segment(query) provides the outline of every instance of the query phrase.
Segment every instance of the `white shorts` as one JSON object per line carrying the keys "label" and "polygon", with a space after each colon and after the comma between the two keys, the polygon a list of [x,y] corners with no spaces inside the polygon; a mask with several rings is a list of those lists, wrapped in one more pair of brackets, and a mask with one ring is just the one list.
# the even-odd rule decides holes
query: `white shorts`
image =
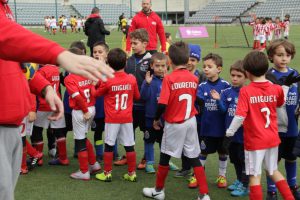
{"label": "white shorts", "polygon": [[272,41],[273,37],[273,33],[271,32],[268,36],[267,34],[267,39],[268,41]]}
{"label": "white shorts", "polygon": [[269,175],[272,175],[275,170],[277,170],[278,166],[277,167],[278,159],[278,147],[272,147],[274,148],[270,148],[261,150],[249,151],[245,150],[245,162],[246,174],[249,175],[258,176],[256,175],[261,175],[262,171],[262,164],[264,164],[264,167],[266,171],[267,171]]}
{"label": "white shorts", "polygon": [[105,123],[105,143],[111,146],[114,146],[116,142],[117,139],[118,143],[118,144],[122,144],[124,146],[134,146],[135,144],[134,136],[133,125],[132,123],[117,124],[109,123]]}
{"label": "white shorts", "polygon": [[259,40],[261,44],[265,43],[266,39],[266,36],[264,35],[259,35]]}
{"label": "white shorts", "polygon": [[284,37],[288,37],[289,35],[289,31],[285,31],[284,33]]}
{"label": "white shorts", "polygon": [[94,117],[95,115],[95,107],[93,106],[89,107],[88,106],[88,111],[90,112],[92,117],[87,121],[83,119],[83,112],[80,110],[72,110],[72,122],[74,135],[74,139],[79,139],[77,140],[85,139],[86,137],[86,135],[90,128]]}
{"label": "white shorts", "polygon": [[45,129],[52,128],[64,128],[66,127],[65,122],[65,118],[63,117],[60,119],[56,121],[52,121],[47,118],[54,112],[41,111],[37,111],[37,117],[35,121],[34,120],[34,125],[38,127],[41,127]]}
{"label": "white shorts", "polygon": [[191,158],[197,158],[201,152],[200,150],[199,139],[198,140],[197,126],[196,119],[197,118],[193,117],[180,124],[178,123],[171,123],[165,122],[164,132],[163,135],[161,145],[161,152],[169,155],[176,158],[181,158],[182,152],[186,157]]}

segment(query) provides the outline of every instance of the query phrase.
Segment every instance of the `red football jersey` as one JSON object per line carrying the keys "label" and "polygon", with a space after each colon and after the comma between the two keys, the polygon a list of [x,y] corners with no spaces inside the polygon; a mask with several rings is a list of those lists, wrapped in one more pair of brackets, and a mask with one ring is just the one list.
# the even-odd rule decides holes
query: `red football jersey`
{"label": "red football jersey", "polygon": [[175,69],[172,73],[164,77],[162,85],[161,94],[158,103],[167,105],[166,111],[164,115],[164,119],[169,123],[181,123],[186,120],[196,115],[197,111],[194,105],[196,99],[196,95],[198,84],[198,78],[191,73],[186,69]]}
{"label": "red football jersey", "polygon": [[[60,78],[59,73],[59,69],[57,66],[53,65],[45,65],[39,69],[38,72],[39,73],[47,80],[48,80],[51,85],[56,92],[59,97],[61,97],[59,90]],[[51,111],[51,109],[45,99],[39,96],[38,97],[38,110],[41,111]]]}
{"label": "red football jersey", "polygon": [[276,108],[282,106],[284,103],[284,94],[281,86],[273,84],[269,82],[252,82],[247,86],[244,87],[240,90],[237,107],[236,114],[238,116],[246,117],[243,123],[244,129],[244,145],[246,150],[250,151],[263,149],[270,148],[280,145],[280,139],[278,134],[277,117]]}
{"label": "red football jersey", "polygon": [[136,79],[133,75],[128,74],[124,72],[116,72],[114,78],[110,79],[106,82],[102,82],[96,92],[96,96],[104,96],[104,100],[105,122],[108,123],[119,123],[117,124],[126,123],[131,123],[133,120],[132,114],[133,104],[133,100],[138,100],[140,97],[140,95],[137,84]]}
{"label": "red football jersey", "polygon": [[67,90],[70,96],[69,97],[69,103],[71,108],[77,110],[81,110],[85,113],[88,112],[88,107],[96,105],[95,104],[95,97],[92,95],[95,88],[91,80],[88,80],[88,79],[78,75],[73,74],[69,74],[65,79],[64,82]]}

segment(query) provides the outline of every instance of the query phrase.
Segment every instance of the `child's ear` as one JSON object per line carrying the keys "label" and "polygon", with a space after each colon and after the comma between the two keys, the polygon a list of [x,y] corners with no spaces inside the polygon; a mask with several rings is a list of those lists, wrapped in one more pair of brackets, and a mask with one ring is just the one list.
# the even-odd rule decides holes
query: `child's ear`
{"label": "child's ear", "polygon": [[217,68],[219,73],[221,73],[222,69],[222,66],[218,66]]}

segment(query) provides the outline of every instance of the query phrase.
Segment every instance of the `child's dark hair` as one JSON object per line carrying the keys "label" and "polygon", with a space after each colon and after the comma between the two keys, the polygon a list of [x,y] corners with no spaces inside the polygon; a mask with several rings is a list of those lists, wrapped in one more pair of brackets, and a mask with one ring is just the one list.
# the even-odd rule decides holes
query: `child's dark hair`
{"label": "child's dark hair", "polygon": [[154,53],[151,58],[150,64],[152,65],[155,61],[156,60],[166,60],[166,62],[168,58],[167,57],[165,54],[158,52],[156,53]]}
{"label": "child's dark hair", "polygon": [[125,68],[127,59],[127,55],[126,54],[122,49],[118,48],[113,48],[115,49],[110,50],[108,54],[107,59],[109,66],[113,68],[113,69],[117,71]]}
{"label": "child's dark hair", "polygon": [[181,41],[179,42],[177,42],[171,45],[169,49],[169,56],[172,62],[175,66],[184,65],[186,65],[188,63],[189,57],[189,48],[187,44],[185,42]]}
{"label": "child's dark hair", "polygon": [[84,54],[86,54],[86,48],[85,44],[81,41],[75,41],[71,43],[70,48],[74,48],[74,47],[79,49],[83,51]]}
{"label": "child's dark hair", "polygon": [[286,18],[289,20],[290,18],[290,14],[286,14],[285,17]]}
{"label": "child's dark hair", "polygon": [[268,70],[269,65],[267,56],[262,52],[258,51],[252,51],[246,55],[243,61],[243,65],[245,70],[246,71],[253,75],[257,77],[263,76]]}
{"label": "child's dark hair", "polygon": [[137,29],[134,31],[130,33],[130,39],[136,39],[141,41],[142,42],[149,42],[149,36],[147,31],[145,30],[147,29],[140,28],[142,29]]}
{"label": "child's dark hair", "polygon": [[214,61],[214,62],[217,66],[218,67],[223,67],[223,61],[222,57],[217,54],[211,53],[210,53],[204,57],[203,60],[204,61],[208,60],[210,59]]}
{"label": "child's dark hair", "polygon": [[242,60],[237,60],[232,66],[231,64],[230,70],[230,74],[233,70],[243,73],[246,77],[246,73],[245,70],[243,66],[243,61]]}
{"label": "child's dark hair", "polygon": [[106,52],[109,52],[109,47],[105,42],[101,41],[97,42],[93,45],[93,48],[97,46],[102,46]]}
{"label": "child's dark hair", "polygon": [[293,59],[296,52],[296,50],[294,44],[293,44],[287,40],[283,39],[279,39],[272,41],[270,45],[267,48],[267,53],[270,61],[273,62],[273,57],[275,53],[277,48],[280,46],[282,46],[288,54],[290,54],[292,59]]}
{"label": "child's dark hair", "polygon": [[167,32],[165,32],[165,36],[167,40],[171,35],[171,33]]}
{"label": "child's dark hair", "polygon": [[73,48],[67,49],[72,53],[73,53],[77,55],[85,55],[82,50],[76,47],[71,47]]}

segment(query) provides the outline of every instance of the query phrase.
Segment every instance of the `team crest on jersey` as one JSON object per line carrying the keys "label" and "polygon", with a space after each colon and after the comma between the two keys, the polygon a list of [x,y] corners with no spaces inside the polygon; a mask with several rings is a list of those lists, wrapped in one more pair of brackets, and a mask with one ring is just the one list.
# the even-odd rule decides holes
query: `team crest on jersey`
{"label": "team crest on jersey", "polygon": [[205,91],[204,96],[208,96],[208,93],[206,92]]}
{"label": "team crest on jersey", "polygon": [[206,149],[206,145],[204,141],[202,139],[200,146],[201,150],[202,150]]}
{"label": "team crest on jersey", "polygon": [[230,97],[226,99],[228,100],[226,101],[230,101],[229,102],[233,99]]}
{"label": "team crest on jersey", "polygon": [[152,25],[156,25],[157,23],[153,21],[152,24]]}
{"label": "team crest on jersey", "polygon": [[144,133],[144,137],[145,139],[149,139],[150,138],[150,134],[148,130],[147,129]]}

